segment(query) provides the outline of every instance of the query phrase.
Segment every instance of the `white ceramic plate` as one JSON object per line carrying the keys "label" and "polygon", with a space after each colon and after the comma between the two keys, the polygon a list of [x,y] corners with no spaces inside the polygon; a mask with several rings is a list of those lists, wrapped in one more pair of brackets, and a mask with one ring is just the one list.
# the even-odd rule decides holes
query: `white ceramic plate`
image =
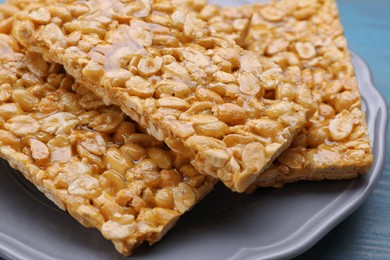
{"label": "white ceramic plate", "polygon": [[[271,259],[289,258],[298,255],[312,246],[334,227],[359,207],[373,190],[380,176],[384,160],[386,138],[387,112],[384,100],[372,84],[368,67],[358,55],[351,53],[364,103],[375,159],[372,168],[366,175],[351,181],[304,182],[288,185],[282,189],[261,189],[251,195],[242,195],[231,192],[221,185],[217,185],[216,189],[189,213],[184,216],[162,241],[152,247],[146,245],[136,249],[133,259]],[[60,211],[17,172],[12,170],[5,162],[1,160],[0,189],[0,256],[15,259],[119,259],[123,258],[115,250],[111,242],[105,240],[97,230],[84,228],[67,214]]]}

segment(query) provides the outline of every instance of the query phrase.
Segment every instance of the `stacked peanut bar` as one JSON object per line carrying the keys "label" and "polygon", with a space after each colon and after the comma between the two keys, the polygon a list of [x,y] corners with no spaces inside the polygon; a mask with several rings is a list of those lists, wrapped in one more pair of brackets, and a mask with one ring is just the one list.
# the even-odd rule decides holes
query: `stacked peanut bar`
{"label": "stacked peanut bar", "polygon": [[[0,101],[0,155],[22,173],[61,208],[67,211],[85,226],[98,228],[106,238],[112,240],[119,252],[128,256],[134,247],[145,241],[157,242],[180,216],[210,191],[218,179],[234,191],[247,192],[258,186],[280,186],[284,183],[305,179],[334,179],[351,178],[365,171],[373,160],[363,113],[360,109],[360,98],[334,1],[285,1],[240,8],[223,8],[200,1],[182,0],[138,1],[126,2],[103,0],[81,1],[35,1],[13,0],[0,8]],[[322,28],[322,22],[332,20],[337,27]],[[332,88],[324,84],[333,82]],[[253,51],[245,51],[239,45]]]}
{"label": "stacked peanut bar", "polygon": [[361,99],[342,26],[339,17],[335,0],[324,0],[304,1],[287,0],[279,2],[274,2],[243,7],[254,11],[249,32],[244,47],[269,58],[310,88],[318,103],[318,111],[309,121],[288,149],[278,157],[274,164],[256,180],[256,186],[281,186],[285,183],[301,180],[350,179],[366,172],[372,162],[373,158],[364,113],[361,109]]}
{"label": "stacked peanut bar", "polygon": [[185,7],[177,7],[170,1],[135,1],[126,4],[127,9],[113,0],[103,9],[99,9],[100,1],[85,1],[56,3],[51,6],[34,8],[17,14],[13,32],[14,37],[26,48],[40,52],[47,61],[61,64],[78,81],[108,104],[116,104],[131,118],[142,126],[154,137],[165,142],[173,151],[190,159],[195,168],[202,173],[219,179],[232,190],[243,192],[257,177],[290,143],[316,109],[316,104],[306,86],[298,84],[293,77],[283,73],[280,67],[252,52],[243,50],[227,37],[222,37],[220,32],[215,32],[201,16]]}

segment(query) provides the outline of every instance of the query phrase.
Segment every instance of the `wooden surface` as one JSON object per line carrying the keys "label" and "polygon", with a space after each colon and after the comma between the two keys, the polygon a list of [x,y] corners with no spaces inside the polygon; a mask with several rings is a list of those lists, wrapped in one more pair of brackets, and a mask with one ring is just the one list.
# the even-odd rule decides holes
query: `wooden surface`
{"label": "wooden surface", "polygon": [[[390,136],[388,133],[386,164],[380,182],[368,200],[354,213],[332,231],[316,245],[297,259],[390,259],[390,152]],[[371,68],[375,84],[389,104],[390,100],[390,0],[338,0],[341,17],[346,31],[346,35],[351,49],[364,58]]]}
{"label": "wooden surface", "polygon": [[[385,167],[380,181],[373,193],[365,203],[353,214],[332,231],[314,247],[302,255],[297,259],[390,259],[390,135],[388,130],[387,150]],[[385,98],[386,102],[390,105],[390,0],[338,0],[340,13],[350,48],[366,60],[372,72],[375,85]]]}

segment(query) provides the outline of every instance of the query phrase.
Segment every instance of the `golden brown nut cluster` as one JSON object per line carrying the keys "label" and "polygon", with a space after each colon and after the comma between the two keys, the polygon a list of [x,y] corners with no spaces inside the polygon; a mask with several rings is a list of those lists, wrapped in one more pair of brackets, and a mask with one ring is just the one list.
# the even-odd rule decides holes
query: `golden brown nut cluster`
{"label": "golden brown nut cluster", "polygon": [[256,178],[290,143],[316,109],[316,104],[306,86],[299,84],[291,75],[283,73],[278,66],[252,52],[245,51],[221,34],[230,35],[232,30],[245,31],[244,11],[237,17],[230,15],[234,22],[226,22],[226,32],[222,29],[224,21],[211,14],[218,13],[228,18],[232,8],[224,12],[215,12],[215,6],[204,6],[199,15],[182,6],[176,7],[171,1],[136,1],[124,4],[118,1],[92,1],[83,3],[70,1],[65,3],[33,8],[17,15],[12,35],[27,48],[39,50],[46,60],[64,65],[68,72],[105,102],[119,105],[124,112],[159,140],[164,140],[173,151],[191,159],[192,163],[201,173],[218,178],[232,190],[243,192]]}
{"label": "golden brown nut cluster", "polygon": [[371,164],[373,159],[365,118],[365,114],[361,110],[361,99],[342,26],[339,17],[335,0],[323,0],[305,1],[285,0],[283,1],[244,7],[253,10],[253,17],[249,33],[244,47],[268,57],[294,76],[299,81],[307,85],[318,102],[318,111],[311,119],[289,148],[279,157],[270,169],[264,172],[257,180],[257,186],[280,186],[287,182],[293,182],[304,179],[316,180],[327,179],[346,179],[354,177],[365,172]]}
{"label": "golden brown nut cluster", "polygon": [[11,30],[13,21],[14,21],[13,14],[14,14],[19,11],[19,7],[18,9],[16,6],[9,4],[1,4],[0,7],[0,33],[2,33],[9,34]]}
{"label": "golden brown nut cluster", "polygon": [[123,114],[118,107],[107,106],[91,92],[75,82],[71,76],[67,75],[59,65],[46,63],[39,53],[21,50],[11,36],[0,34],[2,51],[7,43],[9,57],[0,59],[0,155],[21,172],[62,209],[67,211],[85,226],[98,228],[106,238],[112,240],[119,252],[129,255],[134,247],[146,240],[154,244],[175,223],[179,216],[188,210],[213,188],[215,180],[200,174],[185,160],[176,156],[173,152],[164,148],[164,143],[145,133],[145,129],[141,128]]}

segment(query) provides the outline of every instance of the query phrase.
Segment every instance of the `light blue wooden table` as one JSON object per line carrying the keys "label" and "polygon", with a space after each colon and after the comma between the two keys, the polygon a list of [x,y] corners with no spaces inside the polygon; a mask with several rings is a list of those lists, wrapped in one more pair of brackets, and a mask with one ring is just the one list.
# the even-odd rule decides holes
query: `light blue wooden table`
{"label": "light blue wooden table", "polygon": [[[314,247],[302,255],[297,259],[390,259],[390,137],[388,133],[386,164],[384,168],[381,180],[371,196],[358,210],[333,230]],[[350,48],[365,59],[371,68],[375,84],[385,98],[387,103],[390,104],[390,0],[338,0],[341,16],[345,29]]]}
{"label": "light blue wooden table", "polygon": [[[314,247],[298,258],[301,259],[390,259],[390,135],[388,130],[386,162],[380,182],[368,200],[353,214],[332,231]],[[390,105],[390,0],[338,0],[340,13],[350,48],[365,59],[372,71],[374,83],[385,98],[386,102]]]}

